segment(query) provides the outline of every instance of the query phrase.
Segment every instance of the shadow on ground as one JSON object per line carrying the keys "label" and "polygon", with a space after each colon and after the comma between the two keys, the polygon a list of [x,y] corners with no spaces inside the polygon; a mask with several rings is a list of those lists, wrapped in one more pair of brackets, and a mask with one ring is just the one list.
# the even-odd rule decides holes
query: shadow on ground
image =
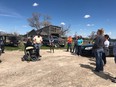
{"label": "shadow on ground", "polygon": [[113,78],[110,73],[106,72],[96,72],[94,71],[94,67],[93,67],[89,65],[84,64],[80,64],[81,67],[83,68],[90,69],[93,73],[102,78],[106,80],[108,80],[108,79],[112,81]]}

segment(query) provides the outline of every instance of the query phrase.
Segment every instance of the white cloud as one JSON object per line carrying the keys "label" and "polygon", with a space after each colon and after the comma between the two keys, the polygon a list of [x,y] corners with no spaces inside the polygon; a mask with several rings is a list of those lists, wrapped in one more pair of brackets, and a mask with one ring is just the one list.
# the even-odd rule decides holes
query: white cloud
{"label": "white cloud", "polygon": [[22,18],[22,16],[18,13],[12,10],[12,9],[7,8],[3,8],[1,9],[0,10],[0,16],[9,17],[13,17]]}
{"label": "white cloud", "polygon": [[39,5],[38,3],[33,3],[34,8],[35,7]]}
{"label": "white cloud", "polygon": [[85,19],[92,17],[89,15],[85,15],[84,18],[87,18]]}
{"label": "white cloud", "polygon": [[59,23],[62,25],[67,25],[63,22]]}
{"label": "white cloud", "polygon": [[90,27],[95,25],[93,24],[87,24],[86,26]]}

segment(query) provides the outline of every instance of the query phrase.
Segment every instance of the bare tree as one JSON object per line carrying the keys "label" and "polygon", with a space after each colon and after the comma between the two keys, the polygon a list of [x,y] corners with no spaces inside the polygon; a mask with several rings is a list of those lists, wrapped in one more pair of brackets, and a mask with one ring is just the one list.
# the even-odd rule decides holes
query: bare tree
{"label": "bare tree", "polygon": [[48,15],[44,15],[43,18],[42,26],[45,27],[50,25],[51,24],[50,19],[51,21],[51,17]]}
{"label": "bare tree", "polygon": [[19,36],[19,34],[20,33],[16,32],[11,33],[15,36]]}
{"label": "bare tree", "polygon": [[40,19],[41,15],[38,13],[33,13],[32,16],[32,18],[28,18],[29,25],[32,27],[36,28],[37,30],[41,28],[41,24]]}
{"label": "bare tree", "polygon": [[95,39],[96,35],[96,32],[94,31],[92,31],[90,35],[89,34],[89,38],[92,40]]}
{"label": "bare tree", "polygon": [[67,25],[61,25],[61,31],[60,35],[64,36],[69,32],[71,25],[65,26]]}

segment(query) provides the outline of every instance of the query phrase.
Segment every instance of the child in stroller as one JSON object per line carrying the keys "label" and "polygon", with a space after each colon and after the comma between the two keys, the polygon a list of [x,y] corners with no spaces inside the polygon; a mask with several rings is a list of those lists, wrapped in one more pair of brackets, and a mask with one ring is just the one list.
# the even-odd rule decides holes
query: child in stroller
{"label": "child in stroller", "polygon": [[26,43],[24,43],[25,48],[24,51],[25,55],[23,56],[22,61],[26,60],[27,61],[35,61],[39,59],[37,56],[37,54],[36,49],[33,43],[32,42],[30,37],[28,37],[28,39]]}

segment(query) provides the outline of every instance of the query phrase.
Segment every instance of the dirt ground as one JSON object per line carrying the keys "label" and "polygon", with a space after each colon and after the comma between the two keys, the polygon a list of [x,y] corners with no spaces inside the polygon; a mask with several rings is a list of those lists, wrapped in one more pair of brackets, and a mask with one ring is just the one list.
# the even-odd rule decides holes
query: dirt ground
{"label": "dirt ground", "polygon": [[0,87],[116,87],[116,83],[112,83],[111,80],[112,77],[116,76],[116,66],[114,63],[113,57],[108,57],[107,60],[107,64],[104,69],[104,72],[101,72],[97,73],[92,70],[95,68],[95,59],[93,58],[82,57],[80,56],[70,54],[72,53],[66,52],[64,51],[66,50],[55,50],[55,53],[50,53],[49,50],[41,50],[41,54],[42,56],[41,61],[32,62],[28,62],[24,61],[24,62],[21,61],[21,57],[24,55],[23,51],[7,51],[3,54],[2,54],[0,58],[2,61],[2,63],[0,63]]}

